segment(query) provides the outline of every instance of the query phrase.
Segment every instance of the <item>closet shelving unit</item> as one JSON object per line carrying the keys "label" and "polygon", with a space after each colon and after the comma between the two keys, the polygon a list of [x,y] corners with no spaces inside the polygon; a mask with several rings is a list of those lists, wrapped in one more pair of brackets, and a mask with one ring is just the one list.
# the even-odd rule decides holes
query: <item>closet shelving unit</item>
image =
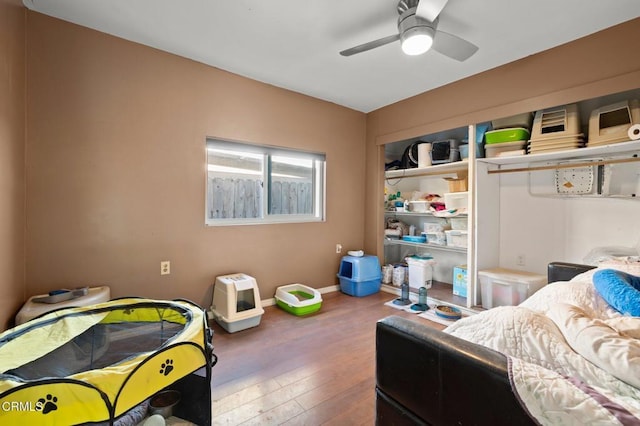
{"label": "closet shelving unit", "polygon": [[[463,249],[441,246],[384,240],[385,264],[388,250],[398,245],[433,251],[436,260],[452,257],[455,263],[466,263],[468,270],[468,296],[463,303],[456,297],[435,301],[453,304],[468,312],[477,311],[481,303],[479,283],[477,279],[477,271],[500,266],[500,179],[509,180],[510,174],[523,173],[553,172],[565,168],[626,164],[636,167],[640,177],[640,141],[627,141],[600,146],[571,149],[547,153],[541,153],[509,157],[475,158],[475,150],[470,148],[468,161],[436,165],[421,169],[391,170],[384,173],[386,187],[404,181],[424,182],[442,177],[454,177],[459,171],[468,171],[468,247]],[[431,141],[451,138],[475,140],[475,124],[466,127],[389,144],[385,148],[385,155],[397,158],[404,148],[417,140]],[[625,99],[640,98],[640,89],[578,102],[582,116],[581,121],[583,130],[589,121],[589,112],[595,108]],[[385,212],[385,218],[391,215],[409,220],[415,217],[424,217],[425,213]],[[452,262],[444,262],[440,277],[451,267]],[[615,197],[615,195],[589,194],[584,197]],[[557,194],[558,198],[578,197],[582,195]],[[448,284],[452,281],[451,277],[442,281]],[[628,194],[626,198],[636,198],[634,194]]]}
{"label": "closet shelving unit", "polygon": [[[452,295],[453,266],[467,264],[473,260],[470,256],[470,249],[472,241],[471,217],[472,205],[471,191],[469,189],[468,196],[469,213],[456,216],[467,220],[468,236],[467,247],[460,247],[429,243],[417,243],[400,240],[390,239],[384,239],[384,264],[399,262],[408,255],[428,253],[432,255],[436,261],[433,274],[434,286],[443,289],[450,288],[451,297],[439,299],[429,295],[431,302],[452,303],[453,299],[458,299],[453,304],[471,312],[471,304],[465,302],[463,298],[457,298]],[[473,164],[474,156],[468,160],[434,165],[427,167],[385,171],[385,185],[392,193],[399,189],[404,193],[416,190],[425,193],[436,193],[442,196],[448,191],[448,184],[445,178],[457,178],[461,172],[467,175],[469,187],[472,183]],[[421,138],[391,144],[391,149],[387,149],[387,156],[398,158],[399,154],[408,146],[417,140],[430,141],[437,141],[449,139],[456,139],[460,140],[467,137],[473,129],[465,127],[433,135],[428,135]],[[421,230],[424,222],[436,222],[445,223],[449,218],[434,215],[430,212],[404,212],[384,211],[385,218],[394,217]],[[388,286],[388,291],[399,290],[394,287]],[[475,156],[475,152],[469,154]]]}

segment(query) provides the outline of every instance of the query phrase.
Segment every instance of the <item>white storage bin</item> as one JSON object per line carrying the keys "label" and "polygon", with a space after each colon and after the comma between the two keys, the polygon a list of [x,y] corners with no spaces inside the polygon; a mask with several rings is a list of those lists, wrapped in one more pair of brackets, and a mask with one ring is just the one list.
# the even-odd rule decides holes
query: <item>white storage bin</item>
{"label": "white storage bin", "polygon": [[37,295],[29,298],[27,302],[23,306],[18,313],[15,320],[17,325],[21,324],[48,312],[62,308],[87,306],[106,302],[110,300],[110,287],[107,286],[89,287],[86,295],[56,303],[40,303],[33,300],[45,297],[48,295]]}
{"label": "white storage bin", "polygon": [[449,229],[447,224],[445,224],[442,222],[425,222],[423,226],[424,232],[424,233],[428,234],[439,233],[444,232],[445,229]]}
{"label": "white storage bin", "polygon": [[447,209],[459,209],[468,207],[468,191],[464,192],[444,193],[444,199],[445,205]]}
{"label": "white storage bin", "polygon": [[446,242],[447,246],[456,247],[464,247],[464,248],[468,247],[468,231],[464,230],[447,230],[445,232],[446,238]]}
{"label": "white storage bin", "polygon": [[435,232],[433,233],[426,233],[427,241],[427,243],[431,244],[444,245],[446,244],[446,236],[444,232]]}
{"label": "white storage bin", "polygon": [[544,286],[547,282],[547,277],[543,275],[524,271],[520,271],[501,268],[477,271],[481,287],[481,296],[483,308],[490,309],[495,306],[514,306],[519,304]]}
{"label": "white storage bin", "polygon": [[468,228],[468,218],[466,217],[451,217],[449,220],[451,225],[451,229],[454,230],[467,230]]}
{"label": "white storage bin", "polygon": [[526,147],[527,141],[516,141],[512,142],[497,143],[485,146],[486,156],[487,158],[491,158],[509,155],[509,156],[524,155],[526,154]]}
{"label": "white storage bin", "polygon": [[213,298],[211,309],[214,320],[228,332],[231,333],[259,325],[263,312],[259,291],[255,278],[242,273],[237,273],[224,276],[217,277],[214,285]]}
{"label": "white storage bin", "polygon": [[419,200],[417,201],[409,201],[409,210],[412,212],[428,212],[429,210],[430,203],[428,201],[424,200]]}

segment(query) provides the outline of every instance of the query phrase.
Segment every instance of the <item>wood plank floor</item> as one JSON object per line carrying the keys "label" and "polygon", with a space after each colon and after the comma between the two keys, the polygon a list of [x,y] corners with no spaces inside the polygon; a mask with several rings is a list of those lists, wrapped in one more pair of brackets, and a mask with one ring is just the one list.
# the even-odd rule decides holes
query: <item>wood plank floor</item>
{"label": "wood plank floor", "polygon": [[375,417],[374,382],[375,352],[375,321],[390,315],[402,315],[440,330],[445,326],[382,305],[396,296],[382,292],[364,297],[352,297],[339,292],[323,294],[323,303],[320,312],[301,318],[287,313],[275,306],[265,307],[265,312],[258,327],[230,334],[214,323],[214,351],[220,360],[212,371],[212,407],[213,425],[373,425]]}

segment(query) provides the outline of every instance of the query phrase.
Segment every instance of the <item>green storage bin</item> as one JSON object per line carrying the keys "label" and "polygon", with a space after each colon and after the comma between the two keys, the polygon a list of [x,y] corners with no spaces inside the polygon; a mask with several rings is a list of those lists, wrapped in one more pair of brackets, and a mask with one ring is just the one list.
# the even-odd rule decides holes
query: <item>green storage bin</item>
{"label": "green storage bin", "polygon": [[506,129],[501,129],[489,131],[485,133],[485,138],[486,144],[491,144],[507,142],[522,141],[528,141],[530,137],[530,133],[528,129],[524,128],[504,128]]}

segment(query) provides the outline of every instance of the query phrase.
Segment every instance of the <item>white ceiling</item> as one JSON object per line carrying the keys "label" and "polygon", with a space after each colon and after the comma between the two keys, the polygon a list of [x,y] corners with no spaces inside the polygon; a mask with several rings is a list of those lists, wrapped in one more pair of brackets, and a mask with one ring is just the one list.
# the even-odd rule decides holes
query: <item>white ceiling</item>
{"label": "white ceiling", "polygon": [[397,0],[225,0],[23,0],[29,8],[45,14],[191,59],[244,76],[361,111],[367,112],[463,78],[556,46],[640,16],[640,0],[535,0],[450,0],[440,15],[439,29],[459,36],[479,46],[479,51],[465,62],[458,62],[432,50],[419,57],[404,56],[397,42],[350,57],[343,57],[337,52],[368,41],[397,33]]}

